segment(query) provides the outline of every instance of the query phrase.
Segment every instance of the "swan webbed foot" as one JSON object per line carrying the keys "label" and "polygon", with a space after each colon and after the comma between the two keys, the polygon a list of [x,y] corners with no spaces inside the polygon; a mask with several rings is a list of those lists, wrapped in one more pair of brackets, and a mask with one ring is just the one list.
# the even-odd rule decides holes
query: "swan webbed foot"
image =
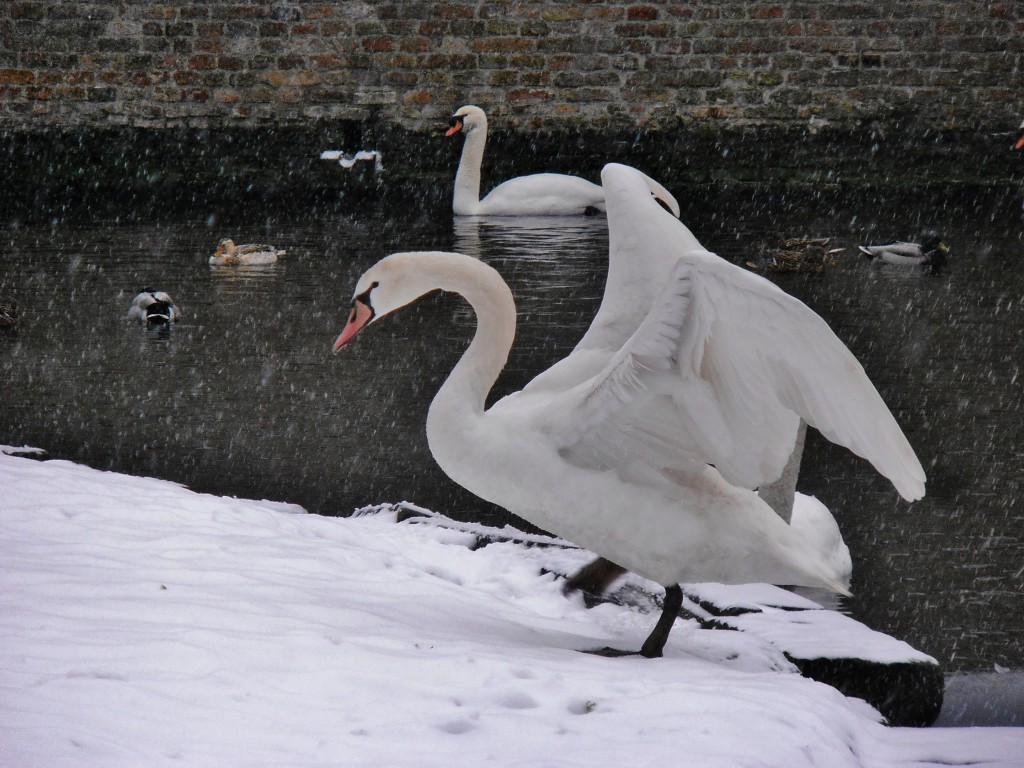
{"label": "swan webbed foot", "polygon": [[639,655],[648,658],[660,658],[663,654],[663,650],[675,621],[681,611],[683,600],[683,593],[681,588],[678,584],[666,588],[662,612],[655,627],[643,644],[639,651],[625,651],[608,647],[584,651],[591,654],[612,658],[626,656]]}
{"label": "swan webbed foot", "polygon": [[616,658],[626,656],[636,656],[640,655],[640,651],[629,651],[606,646],[602,648],[584,650],[580,652],[608,658]]}

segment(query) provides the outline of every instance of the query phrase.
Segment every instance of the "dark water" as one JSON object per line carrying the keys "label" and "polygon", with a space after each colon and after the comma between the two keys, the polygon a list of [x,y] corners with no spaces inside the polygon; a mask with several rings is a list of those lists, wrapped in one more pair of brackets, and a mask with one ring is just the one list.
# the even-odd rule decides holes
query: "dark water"
{"label": "dark water", "polygon": [[[343,323],[354,282],[363,270],[392,250],[455,248],[484,257],[507,276],[519,304],[519,340],[495,394],[513,390],[573,347],[594,314],[603,285],[608,235],[604,218],[456,223],[443,206],[396,214],[380,206],[329,213],[267,207],[229,214],[212,209],[188,214],[148,215],[141,221],[10,223],[0,237],[0,302],[16,301],[26,323],[16,331],[0,331],[0,442],[35,445],[96,467],[168,478],[203,491],[295,501],[318,513],[343,514],[375,502],[409,500],[459,517],[493,519],[497,512],[456,487],[434,466],[425,444],[424,421],[429,400],[467,344],[474,322],[460,300],[437,294],[374,328],[336,358],[329,350]],[[715,199],[684,200],[684,218],[706,246],[735,262],[755,254],[759,242],[777,230],[789,236],[829,236],[846,249],[823,274],[772,276],[826,318],[858,356],[915,446],[929,475],[928,497],[909,506],[867,464],[810,435],[799,487],[830,505],[852,550],[855,563],[853,613],[873,627],[895,634],[959,671],[1024,668],[1024,543],[1022,390],[1024,269],[1020,202],[1005,194],[910,200],[801,196],[739,191]],[[914,234],[927,225],[945,228],[954,251],[940,275],[869,267],[852,248],[860,240]],[[290,253],[281,263],[267,268],[211,269],[205,259],[222,236],[273,242]],[[168,334],[152,333],[123,319],[133,295],[144,285],[170,292],[184,317]]]}

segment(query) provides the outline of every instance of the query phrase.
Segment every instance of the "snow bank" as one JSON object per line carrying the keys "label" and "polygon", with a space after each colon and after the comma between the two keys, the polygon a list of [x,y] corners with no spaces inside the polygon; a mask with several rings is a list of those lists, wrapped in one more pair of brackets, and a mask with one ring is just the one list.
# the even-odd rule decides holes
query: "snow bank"
{"label": "snow bank", "polygon": [[565,600],[554,577],[539,573],[542,561],[569,568],[590,558],[587,552],[497,543],[472,552],[463,532],[390,522],[384,515],[341,519],[307,515],[292,505],[209,496],[167,482],[103,472],[62,461],[39,462],[0,454],[0,763],[4,766],[406,766],[445,765],[615,766],[665,763],[710,766],[920,766],[961,762],[997,766],[1017,765],[1024,748],[1021,729],[888,729],[867,705],[799,676],[784,657],[746,633],[699,630],[694,622],[679,622],[661,659],[607,659],[577,652],[595,646],[637,647],[654,618],[618,605],[586,610],[580,600]]}

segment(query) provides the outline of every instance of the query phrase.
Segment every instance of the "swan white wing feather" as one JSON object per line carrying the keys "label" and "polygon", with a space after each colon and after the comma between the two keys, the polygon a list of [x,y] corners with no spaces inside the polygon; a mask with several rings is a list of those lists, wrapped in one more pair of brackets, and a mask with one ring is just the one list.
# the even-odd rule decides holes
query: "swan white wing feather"
{"label": "swan white wing feather", "polygon": [[[515,413],[517,419],[530,419],[538,431],[546,434],[566,458],[584,467],[605,469],[634,463],[630,457],[659,471],[666,467],[685,466],[692,452],[687,445],[689,438],[667,423],[647,422],[648,411],[663,412],[666,421],[674,421],[675,409],[669,395],[675,362],[686,357],[685,346],[696,339],[696,334],[683,338],[694,286],[685,265],[679,265],[663,288],[661,295],[630,339],[612,357],[587,350],[573,354],[578,366],[556,365],[545,374],[539,387],[534,381],[526,389],[500,400],[492,409],[492,413]],[[604,362],[599,371],[594,369],[597,363]]]}
{"label": "swan white wing feather", "polygon": [[[630,338],[647,316],[674,265],[683,253],[704,248],[679,218],[679,204],[660,184],[636,169],[616,164],[607,164],[602,172],[602,194],[614,203],[609,212],[609,260],[608,273],[601,303],[590,326],[571,354],[540,374],[527,385],[526,391],[552,390],[576,385],[596,374],[603,366]],[[657,194],[672,208],[674,216],[669,216],[650,195]],[[661,215],[650,216],[652,210]]]}
{"label": "swan white wing feather", "polygon": [[801,416],[830,439],[869,460],[909,500],[924,494],[924,471],[894,419],[856,359],[817,314],[764,278],[734,266],[705,251],[688,227],[652,202],[641,173],[627,166],[608,164],[602,172],[602,183],[609,206],[610,258],[608,284],[596,319],[571,355],[535,380],[542,386],[549,379],[570,379],[560,368],[572,368],[585,351],[592,358],[602,351],[609,359],[639,327],[677,263],[686,261],[695,272],[686,334],[691,365],[680,367],[673,392],[676,419],[670,419],[664,407],[647,415],[648,423],[663,425],[662,432],[683,428],[688,436],[690,452],[716,465],[730,481],[751,489],[776,479],[789,458]]}
{"label": "swan white wing feather", "polygon": [[[897,423],[858,361],[820,316],[767,280],[717,258],[700,257],[697,265],[703,300],[700,310],[713,318],[702,361],[701,375],[714,389],[724,417],[738,429],[758,425],[743,442],[735,444],[727,468],[739,472],[751,467],[760,446],[771,446],[788,413],[798,415],[829,439],[870,462],[908,501],[924,496],[925,473]],[[783,465],[791,445],[761,458],[766,466]]]}
{"label": "swan white wing feather", "polygon": [[602,172],[602,187],[605,197],[609,202],[609,257],[608,274],[601,304],[590,327],[576,348],[618,350],[636,330],[657,298],[659,292],[678,258],[687,252],[704,249],[701,243],[677,217],[669,216],[650,196],[652,180],[633,168],[616,164],[607,164]]}
{"label": "swan white wing feather", "polygon": [[[710,463],[730,482],[749,488],[778,476],[793,447],[778,434],[794,434],[800,416],[830,439],[871,462],[909,500],[924,495],[924,473],[898,425],[855,358],[817,314],[769,282],[701,250],[680,257],[667,279],[661,279],[662,293],[634,333],[598,372],[583,380],[602,356],[586,349],[572,355],[588,365],[557,365],[513,398],[536,406],[518,411],[533,414],[568,460],[590,467],[619,469],[621,473],[663,483],[667,476]],[[567,386],[559,395],[555,385],[560,382]]]}

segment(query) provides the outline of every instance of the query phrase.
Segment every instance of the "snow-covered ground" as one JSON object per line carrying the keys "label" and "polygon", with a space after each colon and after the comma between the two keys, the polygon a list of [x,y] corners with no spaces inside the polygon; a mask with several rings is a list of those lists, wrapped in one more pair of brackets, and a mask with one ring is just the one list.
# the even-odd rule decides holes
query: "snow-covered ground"
{"label": "snow-covered ground", "polygon": [[581,600],[562,597],[559,581],[540,569],[571,570],[590,556],[578,550],[496,543],[473,552],[469,533],[394,521],[388,513],[343,519],[309,515],[294,505],[201,495],[169,482],[102,472],[63,461],[41,462],[0,454],[0,763],[4,768],[72,766],[609,766],[922,766],[957,764],[1019,766],[1024,758],[1024,728],[904,729],[883,726],[873,708],[799,675],[781,653],[746,632],[709,631],[679,620],[662,659],[606,658],[578,652],[595,646],[639,647],[655,618],[624,606],[604,605],[587,610]]}

